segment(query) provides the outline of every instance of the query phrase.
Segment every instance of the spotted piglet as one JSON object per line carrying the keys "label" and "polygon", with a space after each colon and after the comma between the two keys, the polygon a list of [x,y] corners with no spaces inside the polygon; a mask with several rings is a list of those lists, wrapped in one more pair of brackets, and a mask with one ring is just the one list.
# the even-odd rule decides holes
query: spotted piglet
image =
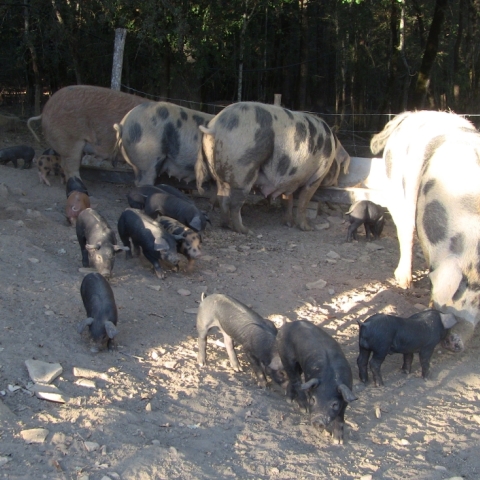
{"label": "spotted piglet", "polygon": [[436,345],[447,336],[448,330],[457,322],[453,314],[443,314],[437,310],[429,309],[406,318],[383,314],[376,314],[370,317],[364,323],[359,322],[360,329],[359,334],[359,347],[360,353],[357,359],[360,380],[365,383],[368,381],[368,362],[371,369],[375,386],[384,386],[380,370],[382,364],[388,354],[399,353],[403,354],[404,360],[402,368],[403,373],[411,373],[414,352],[419,354],[423,378],[427,379],[430,368],[430,360]]}
{"label": "spotted piglet", "polygon": [[40,183],[44,183],[49,186],[51,186],[49,181],[47,177],[52,171],[55,176],[60,176],[61,182],[63,184],[67,181],[62,167],[60,157],[56,155],[41,155],[37,160],[38,173],[40,181]]}

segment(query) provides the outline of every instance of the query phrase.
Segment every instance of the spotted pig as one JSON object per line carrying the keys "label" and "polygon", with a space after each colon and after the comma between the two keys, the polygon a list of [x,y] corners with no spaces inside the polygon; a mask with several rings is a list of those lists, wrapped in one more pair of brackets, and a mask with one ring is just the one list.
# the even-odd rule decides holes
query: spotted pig
{"label": "spotted pig", "polygon": [[480,317],[480,184],[480,136],[472,124],[460,116],[448,112],[420,111],[402,113],[385,125],[384,130],[372,138],[371,149],[374,154],[384,149],[383,156],[388,180],[386,186],[386,204],[396,225],[400,246],[400,260],[394,276],[403,289],[412,285],[412,250],[415,224],[425,258],[430,271],[429,275],[432,285],[432,303],[435,309],[456,315],[458,321],[444,342],[445,347],[455,351],[463,349]]}
{"label": "spotted pig", "polygon": [[182,107],[166,102],[148,102],[133,109],[124,116],[120,123],[114,125],[117,135],[117,147],[134,170],[136,186],[153,185],[156,177],[163,173],[187,182],[195,180],[194,167],[198,157],[202,155],[202,133],[198,127],[206,124],[214,117],[212,115]]}
{"label": "spotted pig", "polygon": [[87,85],[73,85],[58,90],[47,102],[40,116],[30,118],[27,122],[28,126],[35,138],[39,141],[37,136],[30,126],[33,121],[41,120],[44,136],[48,143],[60,156],[66,177],[80,177],[79,170],[82,156],[84,151],[102,158],[112,158],[116,139],[113,124],[120,121],[128,111],[147,100],[137,96],[106,88]]}
{"label": "spotted pig", "polygon": [[37,160],[38,175],[41,183],[45,183],[46,185],[51,186],[49,181],[47,177],[52,171],[55,176],[60,176],[60,180],[63,185],[66,181],[65,176],[63,169],[61,165],[60,157],[56,155],[41,155]]}
{"label": "spotted pig", "polygon": [[222,225],[229,226],[230,219],[233,230],[243,233],[250,233],[249,229],[242,224],[241,207],[253,186],[257,186],[265,196],[277,197],[283,194],[288,196],[286,219],[287,225],[293,225],[293,193],[299,189],[299,201],[296,218],[296,225],[303,230],[312,230],[306,219],[306,208],[311,198],[336,159],[342,164],[349,157],[335,135],[324,121],[317,116],[301,112],[295,112],[276,106],[252,102],[240,102],[227,107],[211,120],[207,126],[198,127],[204,132],[203,145],[205,156],[198,159],[196,166],[197,187],[201,192],[204,179],[209,171],[216,181],[218,196],[222,214]]}

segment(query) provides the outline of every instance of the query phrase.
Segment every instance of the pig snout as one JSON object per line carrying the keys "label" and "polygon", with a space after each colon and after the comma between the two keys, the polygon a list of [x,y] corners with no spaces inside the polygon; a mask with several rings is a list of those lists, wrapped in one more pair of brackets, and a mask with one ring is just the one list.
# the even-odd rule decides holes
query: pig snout
{"label": "pig snout", "polygon": [[175,266],[177,266],[179,263],[179,258],[176,252],[166,252],[166,253],[162,255],[162,259],[170,263]]}
{"label": "pig snout", "polygon": [[465,349],[464,343],[461,337],[457,334],[452,333],[452,334],[447,335],[447,337],[441,343],[443,347],[444,348],[450,351],[457,353],[461,352]]}

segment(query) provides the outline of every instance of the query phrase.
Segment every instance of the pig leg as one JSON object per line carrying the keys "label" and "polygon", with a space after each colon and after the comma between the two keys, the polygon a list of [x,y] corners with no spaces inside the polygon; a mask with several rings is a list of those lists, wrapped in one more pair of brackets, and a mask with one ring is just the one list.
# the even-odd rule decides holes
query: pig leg
{"label": "pig leg", "polygon": [[225,346],[229,357],[231,366],[236,372],[240,372],[241,368],[239,363],[235,352],[234,347],[233,339],[227,334],[223,331],[222,331],[224,339]]}
{"label": "pig leg", "polygon": [[294,223],[293,216],[293,194],[289,194],[291,195],[282,195],[282,197],[285,203],[285,209],[284,224],[288,226],[289,227],[293,227]]}
{"label": "pig leg", "polygon": [[379,355],[378,353],[374,352],[369,364],[371,369],[375,386],[382,386],[384,385],[380,370],[382,364],[385,359],[386,355]]}
{"label": "pig leg", "polygon": [[246,355],[252,367],[257,378],[257,385],[263,388],[266,388],[267,384],[267,381],[263,370],[257,358],[252,355],[247,353]]}
{"label": "pig leg", "polygon": [[413,358],[413,353],[408,353],[403,355],[404,360],[403,365],[401,371],[406,374],[410,374],[411,373]]}
{"label": "pig leg", "polygon": [[428,350],[423,350],[419,352],[419,356],[420,362],[422,369],[422,376],[425,380],[428,378],[430,371],[430,360],[433,353],[433,349],[426,349]]}
{"label": "pig leg", "polygon": [[357,359],[357,363],[359,371],[359,377],[362,382],[365,383],[368,381],[368,367],[367,369],[369,359],[371,354],[371,350],[370,350],[360,347],[360,353]]}
{"label": "pig leg", "polygon": [[351,242],[353,238],[354,239],[357,240],[357,235],[356,235],[358,227],[364,222],[361,220],[355,220],[355,221],[351,223],[348,229],[346,242]]}
{"label": "pig leg", "polygon": [[316,191],[321,183],[323,176],[321,178],[309,186],[310,185],[305,185],[301,190],[299,195],[298,202],[296,217],[296,223],[299,228],[304,231],[309,231],[313,229],[309,224],[306,217],[306,212],[307,206]]}
{"label": "pig leg", "polygon": [[85,143],[84,139],[80,141],[78,141],[72,145],[69,151],[69,155],[65,156],[61,154],[61,158],[62,166],[64,172],[67,179],[71,177],[76,177],[81,178],[79,171],[80,166]]}
{"label": "pig leg", "polygon": [[230,186],[227,184],[221,184],[218,181],[217,186],[217,192],[218,190],[217,196],[220,208],[221,216],[221,224],[222,228],[230,228]]}
{"label": "pig leg", "polygon": [[[302,371],[297,363],[293,365],[284,363],[284,368],[286,373],[289,380],[286,393],[287,398],[291,401],[296,400],[300,407],[306,411],[308,411],[309,405],[306,393],[301,388],[302,383],[301,376]],[[283,364],[283,358],[282,361]]]}
{"label": "pig leg", "polygon": [[344,444],[344,417],[346,406],[344,406],[332,423],[332,429],[331,433],[333,438],[333,442],[336,444]]}
{"label": "pig leg", "polygon": [[208,330],[206,330],[200,329],[198,335],[198,349],[197,362],[200,366],[204,366],[206,362],[206,350],[207,338]]}
{"label": "pig leg", "polygon": [[373,240],[374,238],[374,236],[371,230],[370,225],[366,222],[365,221],[364,225],[366,236],[367,241],[370,241],[370,238],[371,236]]}
{"label": "pig leg", "polygon": [[234,231],[245,234],[253,234],[253,232],[243,225],[241,215],[241,209],[245,201],[247,195],[244,190],[240,189],[234,188],[231,190],[230,201],[230,214],[232,223],[232,227]]}

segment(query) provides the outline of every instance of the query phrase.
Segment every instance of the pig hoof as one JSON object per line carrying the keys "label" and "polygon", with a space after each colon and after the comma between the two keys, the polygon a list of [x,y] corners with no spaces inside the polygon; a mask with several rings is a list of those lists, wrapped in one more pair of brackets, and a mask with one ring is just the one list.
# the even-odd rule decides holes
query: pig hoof
{"label": "pig hoof", "polygon": [[306,222],[301,222],[298,224],[298,228],[303,231],[309,231],[313,230],[311,226]]}

